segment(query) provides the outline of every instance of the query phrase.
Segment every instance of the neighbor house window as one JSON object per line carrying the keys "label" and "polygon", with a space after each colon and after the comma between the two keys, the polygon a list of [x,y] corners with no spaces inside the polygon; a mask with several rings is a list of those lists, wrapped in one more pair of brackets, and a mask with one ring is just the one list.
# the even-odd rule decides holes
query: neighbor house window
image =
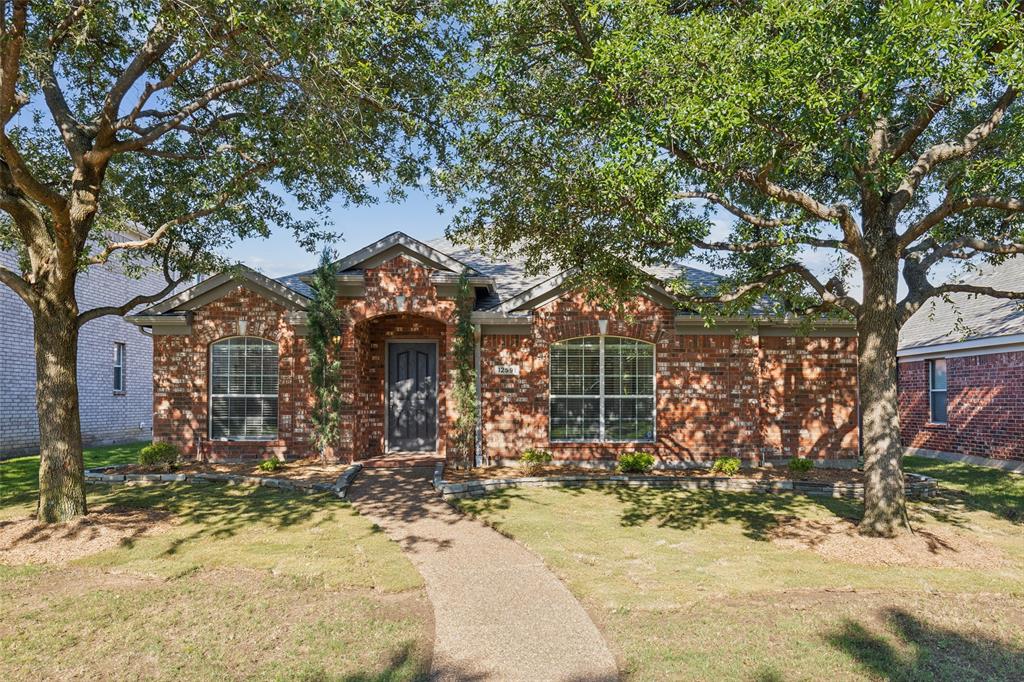
{"label": "neighbor house window", "polygon": [[114,365],[113,388],[114,392],[125,392],[126,388],[126,348],[125,343],[118,342],[114,344]]}
{"label": "neighbor house window", "polygon": [[550,399],[549,412],[550,440],[555,441],[653,441],[655,434],[655,380],[654,345],[632,339],[616,337],[585,337],[553,344],[550,349]]}
{"label": "neighbor house window", "polygon": [[945,359],[934,359],[928,361],[929,396],[930,402],[930,421],[934,423],[947,423],[947,416],[948,395],[947,388],[947,364]]}
{"label": "neighbor house window", "polygon": [[275,438],[277,434],[278,396],[278,349],[276,343],[256,337],[235,337],[211,344],[211,352],[210,437],[214,439],[241,440],[266,440]]}

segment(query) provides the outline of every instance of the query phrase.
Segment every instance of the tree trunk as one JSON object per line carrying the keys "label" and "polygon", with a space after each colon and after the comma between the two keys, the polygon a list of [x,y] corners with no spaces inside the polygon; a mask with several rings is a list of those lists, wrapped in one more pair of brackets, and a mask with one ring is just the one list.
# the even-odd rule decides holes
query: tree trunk
{"label": "tree trunk", "polygon": [[897,534],[905,523],[906,514],[897,393],[897,365],[898,325],[896,319],[897,259],[882,257],[872,266],[864,267],[864,303],[858,321],[858,370],[865,480],[864,515],[859,528],[861,533],[868,536],[891,537]]}
{"label": "tree trunk", "polygon": [[37,377],[36,386],[40,441],[39,493],[37,517],[40,522],[51,523],[67,521],[87,513],[84,480],[84,470],[79,413],[77,376],[78,310],[74,296],[43,295],[34,311],[34,341]]}

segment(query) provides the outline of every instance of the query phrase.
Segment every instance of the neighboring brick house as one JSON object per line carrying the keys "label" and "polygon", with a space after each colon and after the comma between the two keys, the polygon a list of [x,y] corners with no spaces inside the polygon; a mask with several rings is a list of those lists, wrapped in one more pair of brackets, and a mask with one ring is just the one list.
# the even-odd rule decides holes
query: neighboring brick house
{"label": "neighboring brick house", "polygon": [[[78,375],[82,436],[86,445],[147,440],[152,436],[152,343],[137,327],[116,316],[107,316],[88,322],[80,331],[78,354]],[[35,387],[35,364],[32,315],[26,304],[8,287],[0,285],[0,456],[37,452],[39,440]],[[114,265],[91,267],[79,276],[76,291],[80,309],[84,311],[95,307],[120,303],[138,294],[150,294],[161,290],[166,282],[160,273],[148,274],[139,279],[127,276]],[[11,251],[0,251],[0,264],[17,270],[17,256]]]}
{"label": "neighboring brick house", "polygon": [[[899,390],[901,432],[904,446],[924,454],[955,455],[1024,461],[1024,312],[1019,301],[955,293],[946,301],[938,300],[926,305],[910,319],[900,333]],[[1010,291],[1024,291],[1024,258],[1017,257],[997,266],[983,269],[970,283]]]}
{"label": "neighboring brick house", "polygon": [[[333,455],[345,462],[413,452],[446,457],[449,426],[455,419],[449,398],[457,282],[466,271],[476,294],[472,319],[476,328],[480,415],[477,459],[484,464],[517,458],[526,447],[548,448],[559,460],[613,460],[622,450],[649,450],[665,465],[701,463],[726,454],[753,460],[805,456],[846,466],[858,458],[855,333],[851,324],[830,321],[806,336],[797,335],[793,321],[724,319],[711,329],[699,318],[684,313],[659,282],[680,274],[701,284],[713,283],[715,275],[690,268],[658,269],[643,293],[617,310],[602,309],[568,287],[566,274],[528,277],[520,263],[495,260],[438,239],[427,244],[397,232],[336,262],[339,299],[347,320],[341,342],[344,398],[341,442]],[[309,304],[308,272],[274,280],[244,268],[210,278],[130,319],[154,333],[154,438],[179,444],[190,456],[217,459],[308,456],[312,453],[305,310]]]}

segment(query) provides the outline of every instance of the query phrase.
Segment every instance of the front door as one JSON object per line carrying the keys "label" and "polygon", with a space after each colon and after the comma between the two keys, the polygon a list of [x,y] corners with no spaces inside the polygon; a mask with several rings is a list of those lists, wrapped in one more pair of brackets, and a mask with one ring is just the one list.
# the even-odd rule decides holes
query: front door
{"label": "front door", "polygon": [[388,411],[388,451],[436,451],[437,419],[437,347],[435,343],[412,342],[393,342],[388,344],[388,377],[387,381]]}

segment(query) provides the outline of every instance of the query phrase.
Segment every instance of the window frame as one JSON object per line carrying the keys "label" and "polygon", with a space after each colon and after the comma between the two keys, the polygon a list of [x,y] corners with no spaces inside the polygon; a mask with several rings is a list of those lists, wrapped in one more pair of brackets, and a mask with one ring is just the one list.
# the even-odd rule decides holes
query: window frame
{"label": "window frame", "polygon": [[[567,338],[549,344],[548,353],[548,423],[547,428],[548,442],[561,444],[600,443],[636,443],[651,444],[656,443],[658,438],[657,425],[657,378],[657,344],[645,340],[632,337],[602,334]],[[598,339],[599,355],[598,393],[589,395],[577,394],[564,394],[554,395],[552,389],[551,353],[555,346],[582,339]],[[606,393],[605,352],[605,343],[607,339],[626,340],[649,346],[651,350],[652,373],[652,392],[648,394],[627,395]],[[599,399],[598,438],[552,438],[552,404],[555,399]],[[651,399],[651,438],[637,439],[612,439],[606,437],[607,426],[606,421],[606,402],[607,398],[616,399]]]}
{"label": "window frame", "polygon": [[114,372],[113,393],[116,395],[126,394],[127,390],[126,362],[127,356],[127,347],[125,342],[114,342],[114,361],[113,366]]}
{"label": "window frame", "polygon": [[[926,361],[926,367],[928,391],[928,421],[931,424],[942,425],[948,425],[948,418],[949,404],[948,397],[949,367],[947,358],[931,358]],[[938,393],[944,394],[945,414],[945,419],[936,419],[934,412],[934,395]],[[945,388],[934,388],[935,362],[941,362],[943,368],[945,379]]]}
{"label": "window frame", "polygon": [[[263,337],[251,335],[236,335],[218,339],[210,343],[207,350],[208,362],[207,378],[208,382],[207,403],[207,437],[210,441],[223,442],[272,442],[280,439],[280,346],[277,341]],[[274,394],[222,393],[214,393],[214,370],[213,357],[214,349],[217,345],[231,341],[236,339],[256,339],[274,346],[277,354],[278,370],[278,391]],[[276,402],[275,427],[273,435],[265,436],[226,436],[214,437],[213,432],[213,404],[214,398],[274,398]]]}

